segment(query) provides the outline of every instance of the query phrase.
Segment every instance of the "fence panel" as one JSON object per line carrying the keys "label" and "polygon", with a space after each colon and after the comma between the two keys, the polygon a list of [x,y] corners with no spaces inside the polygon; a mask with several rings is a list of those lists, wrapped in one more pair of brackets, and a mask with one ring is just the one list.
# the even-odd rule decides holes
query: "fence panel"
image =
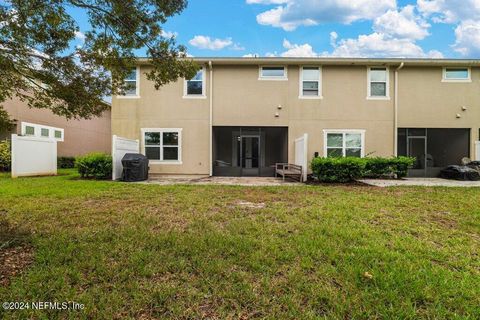
{"label": "fence panel", "polygon": [[123,168],[121,161],[123,157],[126,153],[139,153],[140,149],[139,140],[135,140],[119,137],[113,134],[112,143],[112,157],[113,159],[112,180],[116,180],[120,179],[122,174]]}

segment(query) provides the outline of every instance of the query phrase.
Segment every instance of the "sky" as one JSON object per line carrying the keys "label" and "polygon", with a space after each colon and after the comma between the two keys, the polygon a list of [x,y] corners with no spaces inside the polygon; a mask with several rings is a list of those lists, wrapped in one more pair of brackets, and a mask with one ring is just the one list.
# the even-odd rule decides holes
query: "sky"
{"label": "sky", "polygon": [[[419,58],[480,58],[480,0],[289,0],[189,0],[188,7],[179,15],[171,18],[163,27],[165,36],[175,36],[178,43],[187,46],[189,55],[197,57],[207,57],[226,56],[231,57],[254,56],[305,57],[325,56],[348,57],[396,57]],[[80,29],[86,27],[85,22],[79,21]]]}

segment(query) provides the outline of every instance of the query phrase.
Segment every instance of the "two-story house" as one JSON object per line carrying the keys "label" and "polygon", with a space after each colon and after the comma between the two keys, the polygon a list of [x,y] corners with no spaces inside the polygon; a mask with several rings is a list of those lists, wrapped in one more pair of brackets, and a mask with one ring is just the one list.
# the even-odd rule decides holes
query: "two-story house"
{"label": "two-story house", "polygon": [[278,162],[295,162],[295,140],[307,134],[307,157],[322,156],[385,156],[406,155],[416,157],[417,161],[411,175],[434,176],[445,166],[459,163],[463,157],[475,158],[475,141],[479,140],[480,114],[480,60],[305,58],[194,58],[202,68],[193,79],[178,81],[156,90],[145,74],[150,68],[148,59],[139,59],[137,69],[126,79],[131,89],[123,96],[114,97],[112,104],[112,134],[141,141],[141,150],[150,160],[151,173],[243,176],[260,176],[273,175],[273,165]]}

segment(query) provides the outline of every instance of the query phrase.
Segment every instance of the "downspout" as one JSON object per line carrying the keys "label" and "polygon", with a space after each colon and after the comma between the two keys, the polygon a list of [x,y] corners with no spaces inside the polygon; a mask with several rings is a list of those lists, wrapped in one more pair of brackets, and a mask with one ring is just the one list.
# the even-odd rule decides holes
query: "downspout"
{"label": "downspout", "polygon": [[402,63],[396,68],[394,78],[395,76],[394,97],[394,157],[398,156],[398,73],[404,66],[404,62],[400,62]]}
{"label": "downspout", "polygon": [[213,176],[213,122],[213,68],[212,61],[208,62],[210,74],[209,87],[209,120],[209,176]]}

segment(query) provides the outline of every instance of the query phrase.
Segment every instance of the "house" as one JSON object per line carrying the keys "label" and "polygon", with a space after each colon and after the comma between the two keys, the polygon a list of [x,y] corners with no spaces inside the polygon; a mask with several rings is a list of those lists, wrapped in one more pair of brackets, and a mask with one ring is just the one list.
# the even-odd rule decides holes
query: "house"
{"label": "house", "polygon": [[3,103],[3,107],[9,114],[11,118],[16,120],[16,126],[11,132],[0,135],[0,138],[4,139],[9,137],[12,132],[20,135],[30,135],[57,139],[57,156],[76,156],[85,154],[91,152],[100,152],[111,153],[110,109],[101,116],[87,120],[68,120],[63,117],[55,115],[49,110],[43,109],[32,109],[28,107],[26,103],[14,98]]}
{"label": "house", "polygon": [[[150,159],[150,168],[152,173],[240,176],[273,176],[273,165],[278,162],[294,163],[302,151],[310,161],[314,156],[384,156],[406,155],[416,157],[417,161],[410,174],[416,176],[436,176],[444,166],[460,163],[463,157],[475,158],[475,141],[479,140],[480,114],[480,60],[381,59],[319,58],[194,58],[202,68],[193,79],[176,81],[157,90],[144,74],[151,68],[147,59],[139,59],[137,67],[126,80],[130,87],[126,95],[114,97],[112,101],[112,134],[141,141],[141,151]],[[306,135],[308,141],[300,151],[295,140]]]}

